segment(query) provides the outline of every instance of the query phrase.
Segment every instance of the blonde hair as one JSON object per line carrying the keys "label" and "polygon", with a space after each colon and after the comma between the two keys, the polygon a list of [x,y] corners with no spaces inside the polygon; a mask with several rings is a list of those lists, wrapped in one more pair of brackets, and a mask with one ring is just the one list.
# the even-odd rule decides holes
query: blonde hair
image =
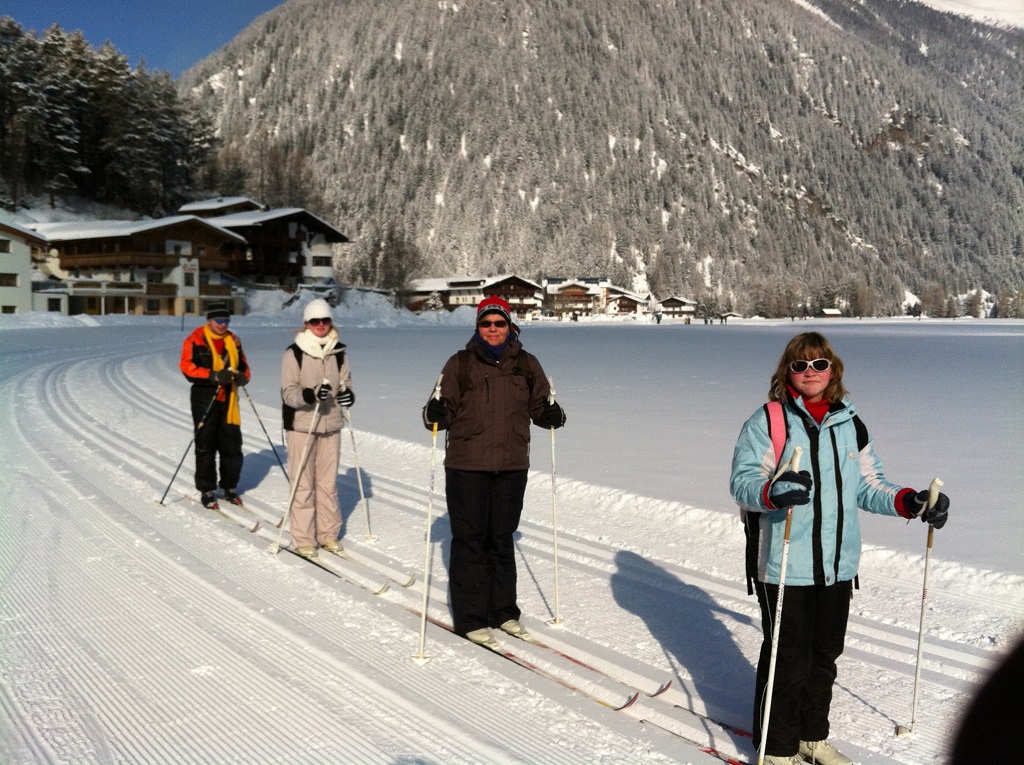
{"label": "blonde hair", "polygon": [[833,403],[842,399],[847,393],[842,381],[844,367],[842,361],[834,351],[826,338],[818,332],[808,332],[797,335],[789,341],[780,358],[776,369],[771,379],[769,391],[769,401],[785,401],[790,363],[796,360],[812,360],[818,358],[828,359],[831,363],[831,374],[830,381],[824,392],[824,398]]}

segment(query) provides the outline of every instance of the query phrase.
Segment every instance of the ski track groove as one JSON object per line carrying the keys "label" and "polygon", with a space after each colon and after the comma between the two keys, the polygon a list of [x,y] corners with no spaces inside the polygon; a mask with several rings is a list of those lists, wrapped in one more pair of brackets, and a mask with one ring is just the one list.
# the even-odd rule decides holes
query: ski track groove
{"label": "ski track groove", "polygon": [[[629,571],[629,566],[615,562],[614,557],[620,550],[607,545],[600,545],[559,531],[559,560],[601,575],[624,575],[647,587],[660,589],[668,594],[691,598],[698,597],[715,608],[727,612],[749,608],[744,601],[749,599],[742,584],[728,581],[674,564],[658,563],[660,567],[681,583],[697,590],[696,594],[668,584],[664,580]],[[849,638],[857,643],[858,649],[847,648],[846,654],[855,653],[860,661],[878,661],[878,666],[908,672],[913,677],[916,657],[917,635],[894,625],[884,629],[857,614],[851,614]],[[938,682],[940,675],[961,680],[962,674],[947,672],[947,668],[963,669],[971,673],[974,682],[990,669],[994,658],[990,651],[952,644],[937,638],[928,638],[926,652],[932,662],[942,669],[931,674]],[[534,557],[554,563],[549,530],[532,521],[523,520],[520,525],[522,534],[517,543],[529,545]],[[380,488],[380,484],[392,480],[376,477],[374,499],[404,510],[412,510],[419,506],[425,507],[425,497],[418,503],[411,501],[409,487],[403,486],[396,492]],[[890,659],[893,652],[910,660],[910,666],[901,666]],[[875,655],[875,648],[883,651],[883,655]]]}
{"label": "ski track groove", "polygon": [[[372,724],[374,715],[363,708],[393,697],[396,691],[371,677],[339,678],[339,670],[392,658],[379,672],[407,674],[405,651],[359,651],[343,662],[331,653],[348,653],[330,640],[329,618],[283,623],[282,612],[296,620],[295,606],[285,597],[276,600],[275,579],[300,572],[311,590],[326,592],[329,601],[349,607],[354,600],[375,618],[391,617],[408,626],[417,621],[382,611],[381,601],[399,599],[420,605],[416,592],[422,597],[422,544],[416,523],[404,525],[411,540],[392,540],[385,554],[379,546],[373,551],[398,568],[417,573],[417,582],[405,592],[390,591],[379,599],[324,580],[329,575],[297,560],[283,570],[276,566],[233,565],[207,556],[197,561],[188,552],[198,533],[228,547],[235,562],[257,538],[216,516],[181,509],[179,489],[169,491],[167,507],[146,514],[116,499],[117,488],[96,481],[96,475],[113,465],[141,488],[138,494],[149,497],[173,471],[181,455],[162,454],[140,438],[152,429],[180,431],[184,445],[192,432],[187,403],[177,408],[158,396],[140,397],[139,379],[154,379],[153,362],[165,372],[171,369],[166,352],[149,353],[150,345],[139,344],[136,356],[94,359],[57,359],[36,365],[29,376],[5,383],[10,418],[39,469],[49,471],[57,482],[76,487],[91,486],[81,503],[91,510],[88,523],[75,524],[75,511],[58,511],[61,502],[50,492],[45,513],[56,529],[94,531],[102,525],[105,554],[78,564],[77,571],[99,583],[109,581],[126,582],[125,576],[115,576],[113,562],[124,556],[131,595],[153,608],[152,589],[163,579],[187,584],[186,589],[158,597],[163,622],[190,617],[172,632],[175,645],[183,647],[175,664],[206,667],[212,655],[224,663],[250,661],[260,682],[274,683],[274,698],[287,699],[307,713],[310,698],[317,698],[316,709],[344,698],[349,716],[363,716],[363,723],[344,733],[348,744],[366,737],[360,732]],[[247,729],[248,716],[231,708],[238,696],[226,690],[189,697],[190,684],[178,683],[162,708],[168,715],[159,724],[139,718],[127,693],[108,689],[111,667],[104,667],[102,651],[94,646],[105,640],[116,641],[120,650],[141,665],[148,659],[142,647],[132,652],[132,646],[146,646],[152,638],[146,625],[129,620],[120,612],[107,623],[93,623],[93,631],[76,633],[40,618],[37,637],[50,628],[60,637],[56,644],[52,635],[37,649],[45,653],[51,645],[71,646],[81,695],[104,700],[96,721],[75,721],[84,728],[118,729],[112,745],[117,753],[91,751],[95,762],[159,761],[161,752],[181,751],[186,742],[174,735],[176,726],[189,733],[188,714],[216,698],[216,708],[233,710],[229,720],[219,721],[218,736],[231,742],[240,729],[246,732],[245,745],[253,756],[256,742],[264,744],[260,753],[272,757],[281,750],[275,739],[295,737],[293,714],[280,726],[262,725],[260,730]],[[675,597],[698,598],[718,613],[747,620],[754,614],[752,645],[760,644],[755,605],[751,606],[742,581],[722,577],[699,568],[662,561],[650,561],[660,572],[652,577],[615,558],[622,550],[598,540],[559,530],[559,561],[574,575],[592,580],[595,587],[606,586],[609,575],[627,577],[631,582],[657,588]],[[835,692],[855,694],[847,685],[859,688],[861,694],[872,687],[879,670],[913,678],[917,635],[906,628],[851,614],[850,640]],[[373,512],[383,506],[422,523],[427,507],[427,487],[393,475],[389,465],[375,465],[361,455],[361,473],[373,481],[366,497]],[[511,759],[500,741],[481,734],[469,742],[457,741],[466,732],[450,728],[446,716],[425,712],[416,724],[420,737],[435,740],[435,751],[460,762],[501,762]],[[990,666],[994,653],[928,636],[923,681],[956,687],[948,679],[969,675],[971,683]],[[224,647],[236,640],[242,645],[261,645],[261,656],[297,650],[293,644],[298,630],[311,630],[315,657],[303,652],[302,662],[313,662],[331,681],[310,681],[288,676],[280,663],[256,660]],[[547,602],[530,564],[552,562],[551,526],[525,517],[516,544],[543,602]],[[275,504],[282,504],[288,487],[275,460],[248,502],[261,517],[273,518]],[[98,404],[79,395],[77,390],[97,391],[90,379],[98,381],[108,396],[121,402],[119,423],[108,423],[88,413]],[[359,762],[379,762],[423,746],[412,733],[409,741],[379,747],[369,740],[359,753]],[[195,748],[187,762],[252,762],[252,757],[238,759],[237,744],[215,748],[201,747],[189,736],[187,744]],[[1,545],[3,572],[24,580],[25,555]],[[267,437],[243,401],[244,442],[264,446]],[[684,670],[662,654],[668,665],[647,663],[653,676],[660,672],[675,678],[674,692],[686,687]],[[865,719],[841,721],[844,731],[856,730],[867,741],[877,737],[876,721]],[[50,756],[45,734],[26,722],[20,735],[29,740],[34,751]],[[446,598],[441,575],[431,581],[431,612],[444,617]],[[429,682],[419,672],[417,689],[426,695],[452,701],[442,680]],[[84,456],[74,459],[75,483],[68,483],[68,468],[58,468],[61,445]],[[87,603],[64,602],[64,623],[74,614],[75,621],[89,622]],[[0,685],[0,707],[25,708],[14,687]],[[610,646],[636,644],[638,635],[631,631],[627,634],[601,634]],[[430,570],[443,573],[443,540],[435,540]],[[323,758],[314,753],[303,762],[337,762],[337,754],[325,744]],[[314,731],[330,725],[337,734],[338,716],[327,716],[309,725]],[[443,514],[443,468],[434,498],[435,510]],[[535,741],[520,742],[520,751],[543,751],[543,735]],[[450,653],[452,643],[429,633],[432,646]],[[125,553],[141,545],[160,548],[148,551],[143,564],[137,556]],[[144,745],[132,731],[137,725],[154,729]],[[98,734],[85,730],[76,739],[83,751]],[[191,571],[185,560],[206,569],[202,575],[182,577],[182,570]],[[907,749],[882,743],[878,749],[896,757]],[[941,752],[934,734],[914,732]],[[52,446],[44,446],[38,430],[52,431]],[[309,599],[308,611],[325,609],[321,599]],[[267,408],[254,402],[265,422],[273,422]],[[184,464],[177,480],[187,482],[192,470]],[[890,586],[913,590],[913,586],[882,577]],[[484,725],[501,731],[503,720],[493,718]],[[77,386],[67,381],[84,376],[87,384]],[[531,485],[544,483],[542,474],[531,477]],[[958,593],[938,592],[939,597],[960,598]],[[866,665],[850,673],[845,663]],[[26,414],[26,401],[29,409],[36,402],[39,413]],[[647,700],[659,710],[665,699]],[[121,645],[128,633],[135,642],[130,646]],[[10,625],[0,622],[0,633],[6,634]],[[571,629],[559,635],[571,642]],[[344,528],[360,508],[358,501]],[[82,465],[96,463],[92,474]],[[47,580],[45,569],[37,581]],[[117,505],[112,514],[106,505]],[[641,550],[629,551],[643,558]],[[155,702],[151,696],[143,708]],[[61,757],[51,761],[75,761]]]}
{"label": "ski track groove", "polygon": [[[203,667],[203,662],[219,661],[229,654],[224,649],[228,642],[214,640],[198,649],[192,648],[196,638],[194,634],[171,629],[170,635],[178,634],[170,642],[176,647],[189,647],[183,654],[184,664]],[[126,635],[130,637],[120,650],[123,655],[131,657],[133,666],[146,666],[146,655],[135,650],[135,646],[145,646],[150,634],[131,618],[130,612],[124,612],[111,627],[110,632],[117,632],[122,638]],[[160,719],[167,721],[151,730],[157,739],[164,727],[173,727],[173,721],[188,718],[187,710],[199,702],[198,698],[190,699],[184,689],[178,688],[176,693],[154,699],[163,709]],[[223,723],[227,730],[244,730],[246,720],[235,713],[230,698],[223,697],[214,707],[225,710]],[[144,721],[133,718],[134,703],[120,709],[120,716],[128,721],[122,732],[147,726]],[[231,759],[230,751],[197,751],[192,754],[212,762],[225,762]],[[180,608],[167,608],[163,614],[163,622],[173,626],[187,605]],[[88,669],[98,663],[93,655],[93,662],[78,659],[78,675],[89,677]],[[67,651],[70,646],[77,646],[79,640],[70,635],[61,635],[63,650]],[[110,532],[101,539],[106,542],[121,528],[116,524],[108,524]],[[182,742],[169,739],[164,741],[164,748],[180,748]],[[101,631],[96,636],[98,642],[103,643],[112,636]],[[104,708],[116,707],[115,699],[106,696]],[[186,603],[202,599],[199,593],[189,593]],[[218,692],[203,690],[204,697],[218,699]],[[104,668],[100,675],[101,679],[109,677],[110,668]],[[47,625],[50,631],[60,632],[59,625]],[[307,732],[314,735],[317,729],[322,730],[322,726],[314,726]],[[79,632],[79,638],[89,636],[91,631]],[[282,729],[271,732],[277,736],[287,732]],[[93,691],[98,691],[96,678],[92,680]],[[127,580],[133,583],[137,581],[133,575]],[[146,582],[145,591],[154,585]],[[74,604],[65,602],[62,606],[67,607]],[[301,702],[301,697],[296,697],[295,702]],[[330,721],[317,721],[322,724]],[[132,572],[135,576],[141,572]]]}
{"label": "ski track groove", "polygon": [[[173,467],[172,458],[158,453],[139,442],[134,443],[131,451],[133,463],[125,464],[119,456],[119,450],[107,445],[105,441],[122,438],[125,434],[109,424],[87,416],[88,402],[76,400],[64,381],[73,370],[78,375],[95,362],[80,362],[76,364],[66,365],[59,369],[53,368],[39,380],[39,374],[24,381],[27,389],[38,387],[43,390],[41,410],[51,413],[52,423],[21,427],[23,438],[30,449],[35,448],[38,453],[38,461],[52,468],[57,453],[48,449],[39,449],[38,442],[28,435],[29,430],[50,428],[66,441],[74,442],[72,447],[86,457],[76,461],[75,470],[78,474],[76,485],[90,484],[96,492],[94,496],[103,498],[105,487],[95,485],[94,476],[80,466],[87,460],[97,460],[102,467],[104,460],[118,464],[118,468],[143,485],[152,485],[153,476],[134,464],[141,459],[156,468],[158,473],[165,470],[169,474]],[[430,738],[432,733],[437,743],[437,751],[442,751],[451,756],[458,756],[461,761],[475,762],[485,751],[494,762],[506,761],[507,757],[500,746],[480,739],[463,743],[454,743],[460,737],[457,730],[448,731],[449,736],[444,735],[445,728],[450,726],[441,721],[427,717],[419,727],[422,737]],[[124,731],[138,726],[141,721],[132,719],[131,704],[115,713],[107,713],[105,723]],[[126,535],[126,528],[106,515],[97,506],[98,514],[106,527],[106,541],[120,533],[126,537],[121,543],[126,547],[130,547],[132,543],[130,530]],[[215,640],[196,655],[186,655],[187,662],[193,663],[212,654],[226,661],[237,660],[237,656],[228,651],[226,656],[217,655],[217,649],[230,642]],[[160,568],[160,564],[169,563],[169,573],[173,573],[173,579],[181,579],[180,564],[172,563],[168,557],[159,555],[147,557],[144,569],[152,574]],[[201,757],[203,761],[229,762],[233,760],[232,747],[228,745],[215,752],[193,751],[191,757]],[[108,363],[98,376],[105,377],[108,383],[113,383],[112,387],[126,395],[126,400],[133,401],[132,394],[138,391],[127,391],[122,388],[123,379],[111,373],[112,366]],[[223,603],[213,603],[213,611],[206,616],[212,624],[224,624]],[[235,716],[221,733],[230,738],[230,733],[244,726],[244,719]],[[167,712],[182,714],[201,700],[193,699],[188,701],[182,700],[178,710],[168,708]],[[148,523],[160,535],[174,536],[165,523],[160,527],[153,525],[151,519],[147,518],[143,523]],[[134,760],[137,756],[147,761],[152,759],[153,752],[128,752],[127,757]],[[188,595],[187,602],[202,602],[209,593],[195,592]],[[125,420],[135,419],[132,412],[145,412],[142,406],[124,410]],[[181,606],[176,607],[170,604],[165,617],[169,619],[180,613]],[[176,642],[187,642],[188,637],[195,638],[195,632],[191,630],[177,636]],[[309,725],[314,730],[331,729],[331,724],[324,725],[324,721],[314,721],[319,723]],[[230,707],[231,695],[218,701],[217,708]],[[104,708],[109,710],[117,706],[106,693]],[[182,688],[176,688],[172,696],[179,699],[187,696]],[[79,672],[88,676],[88,661],[81,661]],[[182,742],[167,740],[164,746],[175,746],[180,752]],[[114,620],[118,632],[123,635],[126,627],[118,620]],[[287,686],[277,689],[281,697],[287,698],[289,690]],[[333,724],[332,736],[337,734],[337,720],[333,718],[325,722]],[[304,708],[304,696],[300,695],[295,701],[297,705]],[[189,433],[191,428],[186,425],[177,427],[184,433]],[[284,732],[271,730],[267,734],[271,738]],[[380,656],[364,657],[359,660],[379,660]],[[134,508],[122,507],[129,514],[134,514]],[[15,421],[19,421],[19,416],[25,416],[23,411],[15,414]],[[346,688],[343,696],[348,697],[353,688]],[[318,762],[320,759],[304,758],[305,762]],[[131,633],[136,637],[147,637],[145,631],[141,634]],[[495,728],[500,730],[500,720],[494,720]],[[55,412],[59,412],[62,419],[57,423]],[[323,762],[335,761],[331,754]],[[132,658],[138,661],[146,657],[137,655]],[[92,689],[92,693],[99,693],[102,687]],[[206,525],[213,519],[212,515],[202,524]],[[146,640],[138,640],[138,645],[146,645]],[[356,732],[352,730],[351,738],[358,738]],[[62,476],[57,471],[52,471],[58,479]],[[364,699],[371,707],[373,700]],[[222,594],[216,587],[213,594]],[[246,741],[251,750],[253,741]],[[117,503],[111,495],[106,498]],[[331,677],[329,670],[323,676]],[[118,720],[129,721],[119,725]],[[160,736],[153,735],[151,742]],[[331,696],[336,702],[336,693]],[[125,654],[130,655],[126,646]],[[242,636],[251,640],[252,636]],[[186,545],[188,534],[184,537]],[[520,742],[523,746],[529,742]],[[359,761],[371,761],[367,758]],[[136,513],[135,520],[140,520]],[[329,660],[328,665],[335,664]],[[410,744],[411,751],[414,744]]]}

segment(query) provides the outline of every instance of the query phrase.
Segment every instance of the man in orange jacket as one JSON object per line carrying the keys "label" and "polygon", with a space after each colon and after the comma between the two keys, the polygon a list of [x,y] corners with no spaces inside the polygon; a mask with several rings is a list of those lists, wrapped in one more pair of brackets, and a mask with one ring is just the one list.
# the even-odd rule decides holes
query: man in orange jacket
{"label": "man in orange jacket", "polygon": [[238,387],[246,385],[250,378],[250,370],[239,338],[229,331],[230,311],[226,303],[214,303],[209,306],[206,324],[195,329],[183,342],[179,367],[192,386],[190,398],[195,431],[195,486],[201,493],[202,505],[217,509],[217,471],[216,456],[220,455],[220,486],[224,491],[225,500],[234,504],[242,504],[237,489],[243,462]]}

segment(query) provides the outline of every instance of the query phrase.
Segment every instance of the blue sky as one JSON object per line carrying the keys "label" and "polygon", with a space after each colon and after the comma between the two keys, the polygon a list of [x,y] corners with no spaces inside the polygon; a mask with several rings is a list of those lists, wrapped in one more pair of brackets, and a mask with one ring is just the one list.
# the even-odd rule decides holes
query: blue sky
{"label": "blue sky", "polygon": [[191,66],[228,42],[259,15],[282,4],[284,0],[164,0],[0,0],[0,15],[12,16],[25,30],[35,29],[37,36],[55,23],[67,31],[80,30],[92,47],[98,47],[108,40],[122,53],[127,55],[133,69],[144,59],[148,68],[166,70],[175,78]]}

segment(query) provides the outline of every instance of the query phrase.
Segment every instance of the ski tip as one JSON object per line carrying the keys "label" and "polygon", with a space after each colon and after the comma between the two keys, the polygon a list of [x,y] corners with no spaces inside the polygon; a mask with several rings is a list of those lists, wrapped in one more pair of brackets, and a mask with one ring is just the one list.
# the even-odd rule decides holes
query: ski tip
{"label": "ski tip", "polygon": [[639,691],[633,691],[630,695],[625,702],[621,706],[613,707],[616,711],[620,711],[625,709],[633,705],[638,699],[640,694]]}
{"label": "ski tip", "polygon": [[408,580],[408,581],[404,583],[400,583],[400,587],[407,588],[413,585],[416,581],[416,575],[411,575]]}
{"label": "ski tip", "polygon": [[670,688],[672,684],[672,680],[670,679],[665,682],[657,689],[652,693],[648,695],[652,698],[656,697],[666,692]]}
{"label": "ski tip", "polygon": [[390,588],[390,583],[385,582],[381,588],[377,590],[371,593],[377,596],[384,594]]}

